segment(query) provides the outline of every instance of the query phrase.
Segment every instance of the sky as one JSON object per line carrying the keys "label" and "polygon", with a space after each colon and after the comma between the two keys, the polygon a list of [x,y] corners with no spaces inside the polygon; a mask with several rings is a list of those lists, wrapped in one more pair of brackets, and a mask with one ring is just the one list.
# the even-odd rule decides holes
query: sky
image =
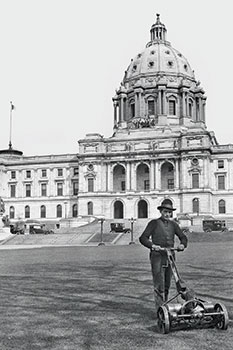
{"label": "sky", "polygon": [[83,139],[87,133],[98,133],[108,138],[113,132],[113,110],[112,99],[123,78],[124,72],[133,58],[144,49],[150,38],[150,27],[156,20],[156,13],[160,14],[161,22],[165,24],[167,29],[167,39],[175,49],[179,50],[188,60],[207,96],[206,115],[207,129],[215,132],[219,144],[233,143],[232,122],[232,110],[233,55],[232,42],[233,24],[230,0],[215,1],[209,0],[196,0],[191,2],[186,0],[115,0],[0,0],[0,149],[8,148],[10,133],[10,100],[16,106],[12,114],[12,140],[13,148],[23,151],[25,156],[34,155],[78,153],[78,139]]}

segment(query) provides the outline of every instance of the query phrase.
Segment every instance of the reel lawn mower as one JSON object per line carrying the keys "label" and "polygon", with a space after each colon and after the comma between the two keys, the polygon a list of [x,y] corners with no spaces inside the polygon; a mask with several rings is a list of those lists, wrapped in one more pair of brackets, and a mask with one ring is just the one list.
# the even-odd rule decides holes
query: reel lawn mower
{"label": "reel lawn mower", "polygon": [[[228,327],[229,319],[226,307],[221,303],[214,303],[197,298],[194,292],[186,286],[185,282],[181,278],[178,272],[175,262],[173,251],[180,251],[175,248],[161,248],[161,250],[166,252],[168,263],[170,265],[175,281],[177,292],[177,294],[162,304],[159,308],[157,313],[158,319],[158,328],[161,333],[166,334],[171,330],[180,329],[209,328],[213,328],[215,327],[221,330],[226,330]],[[179,298],[183,299],[181,303],[172,303],[172,301]]]}

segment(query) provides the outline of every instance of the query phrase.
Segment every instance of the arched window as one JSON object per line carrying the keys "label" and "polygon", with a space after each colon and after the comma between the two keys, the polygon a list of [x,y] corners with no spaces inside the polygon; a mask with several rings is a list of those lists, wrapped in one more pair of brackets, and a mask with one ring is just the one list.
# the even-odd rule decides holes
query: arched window
{"label": "arched window", "polygon": [[138,218],[148,218],[148,205],[146,201],[144,200],[140,200],[138,203]]}
{"label": "arched window", "polygon": [[156,115],[155,114],[155,102],[153,98],[153,100],[151,99],[149,100],[148,101],[148,116]]}
{"label": "arched window", "polygon": [[62,205],[58,204],[56,208],[56,216],[59,218],[63,217],[62,216]]}
{"label": "arched window", "polygon": [[126,179],[125,168],[121,165],[119,164],[115,166],[113,172],[113,191],[118,192],[123,192],[125,191],[125,187]]}
{"label": "arched window", "polygon": [[42,218],[46,218],[46,209],[45,205],[42,205],[40,208],[40,217]]}
{"label": "arched window", "polygon": [[168,106],[169,108],[168,107],[169,111],[169,115],[176,115],[176,101],[174,99],[170,99],[172,100],[169,100]]}
{"label": "arched window", "polygon": [[78,209],[77,204],[74,204],[72,207],[72,217],[77,217],[78,215]]}
{"label": "arched window", "polygon": [[12,205],[9,210],[9,215],[10,219],[14,219],[15,217],[15,209]]}
{"label": "arched window", "polygon": [[87,203],[87,209],[88,215],[93,215],[93,201],[92,203],[91,201]]}
{"label": "arched window", "polygon": [[192,117],[193,113],[193,101],[189,99],[188,106],[188,116],[191,117]]}
{"label": "arched window", "polygon": [[164,190],[170,190],[174,189],[174,167],[171,162],[166,162],[162,165],[161,170],[161,188]]}
{"label": "arched window", "polygon": [[226,212],[226,208],[225,201],[224,200],[220,200],[218,203],[219,214],[225,214]]}
{"label": "arched window", "polygon": [[150,189],[150,182],[149,167],[145,164],[139,164],[137,168],[136,174],[137,184],[137,191],[149,191]]}
{"label": "arched window", "polygon": [[130,103],[130,118],[134,118],[135,116],[135,103],[136,102],[132,101]]}
{"label": "arched window", "polygon": [[30,218],[30,208],[27,204],[27,206],[25,206],[25,218]]}
{"label": "arched window", "polygon": [[200,211],[199,206],[199,198],[194,198],[192,202],[193,211],[192,209],[193,213],[195,213],[199,214],[199,209]]}
{"label": "arched window", "polygon": [[124,217],[123,210],[123,204],[122,202],[118,200],[119,201],[115,201],[114,206],[114,218],[119,219]]}

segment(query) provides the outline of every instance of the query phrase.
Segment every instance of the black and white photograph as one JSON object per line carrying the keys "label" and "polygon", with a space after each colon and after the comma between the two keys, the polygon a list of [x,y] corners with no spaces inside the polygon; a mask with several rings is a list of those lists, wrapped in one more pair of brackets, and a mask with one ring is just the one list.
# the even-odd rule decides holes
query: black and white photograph
{"label": "black and white photograph", "polygon": [[82,1],[72,0],[0,0],[0,301],[0,350],[232,350],[233,336],[233,144],[231,101],[233,89],[232,6],[230,0],[220,2],[173,0],[117,0]]}

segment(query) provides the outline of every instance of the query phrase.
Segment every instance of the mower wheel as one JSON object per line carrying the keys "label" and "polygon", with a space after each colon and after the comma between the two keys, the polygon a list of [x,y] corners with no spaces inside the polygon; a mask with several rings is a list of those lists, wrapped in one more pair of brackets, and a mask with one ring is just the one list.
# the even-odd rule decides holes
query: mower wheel
{"label": "mower wheel", "polygon": [[219,312],[223,313],[221,320],[216,324],[216,328],[223,330],[227,330],[229,321],[229,318],[227,310],[225,306],[221,303],[216,303],[214,307],[215,312]]}
{"label": "mower wheel", "polygon": [[159,332],[165,334],[169,333],[170,329],[170,326],[169,313],[166,307],[165,306],[161,306],[158,310],[158,324]]}

